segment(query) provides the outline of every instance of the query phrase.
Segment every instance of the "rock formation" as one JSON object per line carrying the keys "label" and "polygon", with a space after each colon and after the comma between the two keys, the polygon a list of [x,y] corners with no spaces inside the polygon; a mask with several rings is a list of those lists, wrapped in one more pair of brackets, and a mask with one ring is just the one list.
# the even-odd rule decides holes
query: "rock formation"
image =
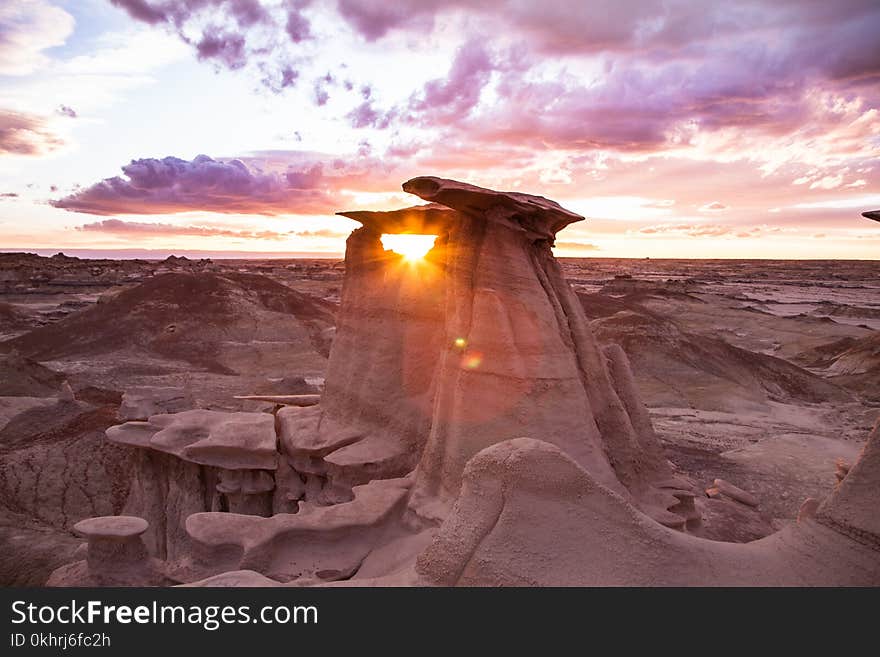
{"label": "rock formation", "polygon": [[876,507],[880,485],[880,469],[876,460],[880,450],[880,425],[873,434],[860,461],[865,469],[861,477],[845,480],[841,487],[819,510],[815,518],[808,517],[766,538],[743,545],[711,541],[670,530],[652,521],[614,492],[608,489],[556,447],[544,442],[525,438],[506,441],[486,449],[467,464],[461,496],[432,544],[418,558],[417,571],[424,582],[439,585],[492,586],[626,585],[635,586],[783,586],[880,585],[880,557],[877,540]]}
{"label": "rock formation", "polygon": [[[215,586],[242,583],[349,584],[866,584],[880,581],[876,522],[872,517],[878,485],[878,429],[863,456],[832,497],[795,527],[747,546],[713,542],[689,534],[701,521],[694,503],[695,487],[674,474],[638,393],[625,351],[616,345],[599,346],[580,300],[566,282],[551,251],[558,230],[583,218],[540,196],[495,191],[441,178],[419,177],[402,186],[430,204],[391,212],[341,212],[363,224],[347,240],[345,281],[321,401],[298,394],[249,395],[276,402],[276,413],[230,413],[201,410],[157,414],[107,430],[109,441],[138,450],[134,478],[123,513],[144,518],[145,547],[176,580]],[[434,249],[415,263],[382,247],[382,234],[435,234]],[[748,494],[720,479],[715,483],[722,494],[743,500]]]}
{"label": "rock formation", "polygon": [[863,217],[877,221],[880,221],[880,210],[876,210],[874,211],[867,211],[862,213]]}
{"label": "rock formation", "polygon": [[106,516],[87,519],[75,524],[72,531],[87,539],[85,559],[56,570],[47,582],[48,586],[155,586],[173,583],[162,574],[162,562],[150,558],[141,536],[148,529],[148,523],[141,518],[128,516]]}
{"label": "rock formation", "polygon": [[277,466],[276,436],[273,416],[262,413],[228,413],[204,410],[191,410],[180,413],[154,415],[147,421],[133,421],[108,429],[107,436],[112,443],[138,448],[132,485],[123,513],[146,518],[151,524],[146,538],[151,554],[169,560],[181,559],[188,554],[189,545],[185,530],[186,519],[195,512],[214,511],[271,516],[273,511],[274,471]]}

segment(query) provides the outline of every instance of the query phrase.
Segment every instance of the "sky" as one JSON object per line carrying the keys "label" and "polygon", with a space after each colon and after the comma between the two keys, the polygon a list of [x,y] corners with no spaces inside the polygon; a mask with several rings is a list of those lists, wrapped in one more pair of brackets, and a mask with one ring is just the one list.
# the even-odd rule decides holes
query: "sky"
{"label": "sky", "polygon": [[0,250],[181,254],[194,253],[320,254],[339,257],[355,221],[333,215],[341,210],[402,208],[420,202],[401,191],[401,182],[419,175],[450,177],[490,188],[539,194],[587,217],[558,234],[555,251],[559,256],[662,258],[879,258],[880,225],[859,215],[880,206],[880,4],[873,0],[692,0],[397,0],[18,0],[0,3]]}

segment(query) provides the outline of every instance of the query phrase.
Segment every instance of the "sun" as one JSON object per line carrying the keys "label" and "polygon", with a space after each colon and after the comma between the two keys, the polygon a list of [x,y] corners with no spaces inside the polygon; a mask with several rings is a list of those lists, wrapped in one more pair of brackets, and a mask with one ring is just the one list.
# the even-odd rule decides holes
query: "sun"
{"label": "sun", "polygon": [[381,238],[383,246],[386,250],[390,250],[402,256],[408,261],[413,262],[422,259],[431,249],[437,236],[426,234],[383,234]]}

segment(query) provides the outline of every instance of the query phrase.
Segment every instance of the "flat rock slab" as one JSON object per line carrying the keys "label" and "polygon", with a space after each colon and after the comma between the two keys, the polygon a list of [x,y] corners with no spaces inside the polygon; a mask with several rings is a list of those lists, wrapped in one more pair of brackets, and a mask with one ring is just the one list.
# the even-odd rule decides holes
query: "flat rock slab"
{"label": "flat rock slab", "polygon": [[455,218],[457,214],[455,210],[440,204],[430,203],[426,205],[415,206],[393,211],[349,211],[339,212],[335,214],[350,218],[379,233],[406,234],[437,234],[447,229]]}
{"label": "flat rock slab", "polygon": [[358,440],[362,437],[361,433],[343,426],[329,418],[321,418],[321,412],[318,407],[304,408],[289,406],[279,410],[276,416],[279,427],[279,436],[283,452],[288,455],[298,455],[319,458]]}
{"label": "flat rock slab", "polygon": [[305,407],[317,405],[320,401],[321,396],[317,394],[300,394],[296,395],[239,395],[234,397],[234,399],[241,400],[263,401],[283,405]]}
{"label": "flat rock slab", "polygon": [[405,192],[411,193],[429,202],[440,204],[467,214],[482,214],[494,208],[501,208],[524,223],[523,228],[527,228],[541,236],[551,239],[559,230],[572,223],[584,220],[584,217],[565,209],[557,203],[544,197],[518,192],[507,192],[492,190],[453,180],[430,176],[415,177],[404,183],[402,187]]}
{"label": "flat rock slab", "polygon": [[118,414],[121,421],[140,420],[146,420],[153,415],[180,412],[191,408],[195,405],[192,397],[184,387],[156,387],[151,386],[125,389]]}
{"label": "flat rock slab", "polygon": [[241,587],[274,587],[281,586],[281,583],[267,577],[261,574],[251,570],[237,570],[223,573],[194,582],[180,585],[182,589],[190,587],[197,588],[203,587],[212,588]]}
{"label": "flat rock slab", "polygon": [[149,523],[143,518],[132,516],[102,516],[83,520],[73,525],[73,532],[88,539],[124,540],[140,536],[148,529]]}
{"label": "flat rock slab", "polygon": [[759,506],[759,500],[748,492],[722,479],[716,478],[713,483],[714,488],[708,490],[716,490],[722,494],[732,499],[748,506],[755,507]]}
{"label": "flat rock slab", "polygon": [[339,573],[341,577],[355,572],[395,517],[402,513],[410,483],[408,478],[375,481],[353,488],[354,499],[345,503],[319,507],[303,506],[298,514],[277,514],[268,518],[230,513],[205,512],[192,514],[186,519],[186,529],[193,541],[197,561],[204,577],[226,570],[254,570],[279,581],[286,582],[304,577],[335,578],[331,573]]}
{"label": "flat rock slab", "polygon": [[106,436],[113,442],[169,453],[189,462],[232,470],[244,469],[261,470],[274,470],[277,466],[276,436],[273,415],[260,413],[191,410],[180,413],[153,416],[146,422],[130,422],[107,429]]}

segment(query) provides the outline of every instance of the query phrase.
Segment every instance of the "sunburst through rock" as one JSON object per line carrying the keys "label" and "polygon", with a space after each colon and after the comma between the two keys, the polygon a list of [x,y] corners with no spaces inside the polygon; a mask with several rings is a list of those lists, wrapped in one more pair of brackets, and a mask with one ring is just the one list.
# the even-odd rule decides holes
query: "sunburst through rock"
{"label": "sunburst through rock", "polygon": [[409,261],[417,261],[423,258],[431,249],[434,245],[437,235],[421,234],[383,234],[381,238],[383,246],[386,250],[390,250],[402,256]]}

